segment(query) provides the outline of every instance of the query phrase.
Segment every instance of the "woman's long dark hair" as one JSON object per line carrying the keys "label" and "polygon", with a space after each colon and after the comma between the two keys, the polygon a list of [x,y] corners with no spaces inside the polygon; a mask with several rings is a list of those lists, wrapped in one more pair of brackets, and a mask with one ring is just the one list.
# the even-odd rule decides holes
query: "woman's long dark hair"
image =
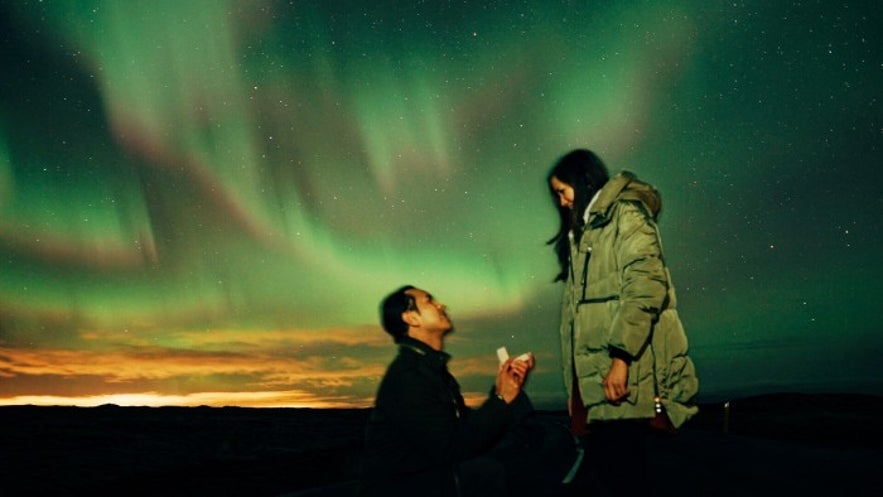
{"label": "woman's long dark hair", "polygon": [[[566,281],[570,259],[569,234],[572,230],[575,240],[580,240],[584,227],[583,216],[588,205],[595,193],[602,188],[609,178],[606,167],[599,157],[591,151],[586,149],[576,149],[562,156],[548,174],[547,181],[560,217],[560,225],[558,233],[546,243],[553,246],[558,259],[560,270],[554,281]],[[559,205],[558,196],[549,183],[553,176],[562,182],[572,187],[574,191],[574,201],[571,209]]]}

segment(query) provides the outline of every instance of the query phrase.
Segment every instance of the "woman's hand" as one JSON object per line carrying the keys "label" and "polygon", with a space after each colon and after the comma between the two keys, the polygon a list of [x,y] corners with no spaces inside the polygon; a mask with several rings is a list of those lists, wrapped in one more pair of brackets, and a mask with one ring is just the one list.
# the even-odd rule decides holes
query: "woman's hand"
{"label": "woman's hand", "polygon": [[631,393],[628,388],[628,363],[619,358],[613,358],[611,366],[602,383],[604,390],[606,399],[613,404],[617,404]]}

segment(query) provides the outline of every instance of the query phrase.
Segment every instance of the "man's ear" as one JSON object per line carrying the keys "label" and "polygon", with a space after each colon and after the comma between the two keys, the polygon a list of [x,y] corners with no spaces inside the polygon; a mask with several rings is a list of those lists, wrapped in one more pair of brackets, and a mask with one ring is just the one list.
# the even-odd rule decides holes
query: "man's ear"
{"label": "man's ear", "polygon": [[419,326],[420,322],[419,320],[419,316],[416,312],[412,311],[406,311],[401,314],[402,320],[410,326],[415,327]]}

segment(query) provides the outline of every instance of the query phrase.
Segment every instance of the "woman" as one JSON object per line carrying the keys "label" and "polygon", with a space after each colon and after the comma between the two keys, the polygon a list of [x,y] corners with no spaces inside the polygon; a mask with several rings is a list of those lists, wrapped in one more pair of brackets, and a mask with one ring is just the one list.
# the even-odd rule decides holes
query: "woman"
{"label": "woman", "polygon": [[572,430],[576,435],[586,434],[587,454],[601,458],[595,465],[602,483],[619,494],[647,495],[647,473],[644,445],[652,423],[673,432],[698,410],[692,403],[699,388],[694,366],[687,354],[687,339],[676,310],[675,293],[663,257],[657,223],[662,201],[657,191],[626,170],[610,178],[602,161],[591,150],[577,149],[560,158],[548,175],[548,183],[560,214],[560,229],[548,243],[554,245],[560,267],[556,280],[565,282],[560,332],[564,373]]}

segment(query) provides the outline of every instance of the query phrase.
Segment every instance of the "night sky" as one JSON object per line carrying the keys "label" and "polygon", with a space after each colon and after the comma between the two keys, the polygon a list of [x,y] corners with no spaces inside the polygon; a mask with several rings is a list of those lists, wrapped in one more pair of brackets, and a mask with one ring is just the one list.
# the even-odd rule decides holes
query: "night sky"
{"label": "night sky", "polygon": [[592,148],[614,173],[628,168],[663,193],[662,235],[700,383],[700,401],[776,391],[883,393],[881,307],[883,298],[881,161],[883,64],[883,3],[811,1],[535,2],[456,1],[1,1],[0,6],[0,404],[161,405],[367,407],[395,348],[378,324],[378,301],[406,282],[426,289],[447,305],[457,328],[447,341],[452,370],[472,401],[486,395],[496,368],[496,347],[536,353],[538,366],[527,387],[538,405],[565,408],[558,333],[561,291],[550,245],[558,220],[544,178],[556,159],[573,148]]}

